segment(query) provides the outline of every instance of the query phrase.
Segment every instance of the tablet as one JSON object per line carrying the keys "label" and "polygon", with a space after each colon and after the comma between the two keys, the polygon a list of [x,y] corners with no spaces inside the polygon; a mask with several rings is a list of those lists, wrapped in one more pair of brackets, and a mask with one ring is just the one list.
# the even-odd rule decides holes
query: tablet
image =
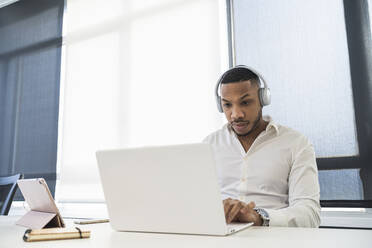
{"label": "tablet", "polygon": [[17,181],[18,185],[23,196],[25,200],[29,206],[31,211],[30,211],[22,218],[18,224],[22,225],[29,225],[28,223],[33,223],[37,222],[40,226],[45,222],[43,227],[63,227],[65,226],[62,218],[58,209],[45,180],[42,178],[36,178],[34,179],[22,179]]}

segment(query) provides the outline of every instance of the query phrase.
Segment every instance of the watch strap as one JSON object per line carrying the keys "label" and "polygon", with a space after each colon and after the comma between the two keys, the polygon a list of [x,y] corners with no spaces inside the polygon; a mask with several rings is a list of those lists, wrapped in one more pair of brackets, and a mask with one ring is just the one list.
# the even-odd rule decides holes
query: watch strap
{"label": "watch strap", "polygon": [[262,226],[269,226],[270,218],[268,213],[265,209],[259,208],[254,208],[254,209],[260,216],[262,220]]}

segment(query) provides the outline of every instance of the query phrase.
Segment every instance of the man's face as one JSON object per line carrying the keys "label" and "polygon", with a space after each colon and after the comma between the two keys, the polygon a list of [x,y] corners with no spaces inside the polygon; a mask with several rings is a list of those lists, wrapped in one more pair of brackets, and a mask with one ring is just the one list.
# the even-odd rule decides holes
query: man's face
{"label": "man's face", "polygon": [[259,101],[258,94],[258,85],[248,80],[246,81],[223,84],[221,86],[221,95],[223,110],[227,119],[233,130],[238,136],[243,136],[247,135],[256,128],[262,116],[262,108]]}

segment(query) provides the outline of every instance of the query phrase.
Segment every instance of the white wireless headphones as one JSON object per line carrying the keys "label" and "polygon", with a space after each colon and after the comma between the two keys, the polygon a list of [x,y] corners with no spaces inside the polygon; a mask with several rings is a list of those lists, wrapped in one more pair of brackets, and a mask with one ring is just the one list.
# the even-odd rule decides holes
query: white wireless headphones
{"label": "white wireless headphones", "polygon": [[263,85],[263,87],[260,86],[258,93],[259,100],[262,107],[265,106],[269,105],[271,102],[271,97],[270,90],[267,85],[266,82],[262,76],[258,72],[251,68],[247,66],[243,65],[238,65],[226,71],[219,79],[216,86],[215,91],[216,98],[218,111],[222,113],[223,113],[223,110],[221,100],[221,96],[219,95],[219,91],[220,85],[223,80],[227,74],[231,72],[232,70],[240,68],[248,70],[252,72],[258,76],[259,77],[259,81],[262,81]]}

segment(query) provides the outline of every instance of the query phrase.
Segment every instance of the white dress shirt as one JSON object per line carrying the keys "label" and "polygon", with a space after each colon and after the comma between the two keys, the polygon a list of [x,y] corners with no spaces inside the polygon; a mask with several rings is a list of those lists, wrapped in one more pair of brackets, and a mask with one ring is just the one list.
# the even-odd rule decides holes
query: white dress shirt
{"label": "white dress shirt", "polygon": [[263,119],[269,122],[265,130],[260,133],[247,152],[246,152],[235,134],[227,124],[221,129],[209,135],[203,141],[212,145],[215,155],[218,176],[223,199],[230,198],[237,199],[247,203],[254,201],[257,207],[265,209],[268,213],[270,218],[269,226],[276,226],[318,227],[320,223],[319,184],[314,150],[306,137],[291,129],[274,123],[270,117],[266,116]]}

